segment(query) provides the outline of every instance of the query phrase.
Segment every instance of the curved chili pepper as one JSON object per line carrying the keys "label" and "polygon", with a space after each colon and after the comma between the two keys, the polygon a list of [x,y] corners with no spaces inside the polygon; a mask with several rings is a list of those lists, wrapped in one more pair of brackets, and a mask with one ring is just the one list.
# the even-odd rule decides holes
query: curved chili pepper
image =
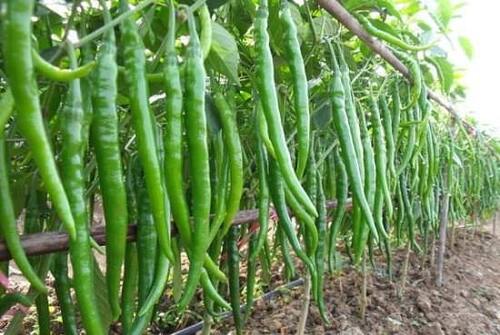
{"label": "curved chili pepper", "polygon": [[[85,77],[89,75],[96,65],[96,62],[93,61],[86,64],[75,69],[62,69],[50,63],[44,59],[40,55],[37,51],[33,49],[31,53],[33,60],[33,64],[36,71],[44,76],[49,79],[57,81],[70,81],[76,79]],[[113,31],[109,30],[108,33]]]}
{"label": "curved chili pepper", "polygon": [[432,42],[424,45],[411,45],[391,34],[385,31],[381,30],[377,28],[365,17],[361,15],[355,15],[356,17],[367,31],[372,35],[404,50],[411,51],[421,51],[429,49],[433,47],[437,42],[436,40]]}
{"label": "curved chili pepper", "polygon": [[293,227],[286,205],[283,182],[277,162],[271,159],[270,164],[268,180],[269,182],[271,197],[277,213],[279,217],[279,223],[283,229],[289,241],[292,248],[299,259],[301,259],[304,264],[308,269],[314,288],[315,288],[317,284],[317,275],[316,268],[313,262],[302,248]]}
{"label": "curved chili pepper", "polygon": [[16,304],[20,304],[26,307],[31,307],[32,303],[31,299],[26,295],[21,293],[8,293],[0,297],[0,315],[2,316],[12,307]]}
{"label": "curved chili pepper", "polygon": [[5,68],[12,95],[16,103],[18,127],[26,139],[32,150],[32,156],[36,163],[45,186],[52,200],[54,206],[62,222],[72,239],[76,238],[75,223],[69,201],[57,170],[50,143],[46,133],[40,107],[37,84],[34,75],[34,70],[32,57],[31,28],[31,20],[34,4],[34,0],[8,0],[4,25],[4,39],[3,43],[4,49]]}
{"label": "curved chili pepper", "polygon": [[229,195],[226,206],[226,213],[222,230],[222,235],[225,235],[229,229],[235,216],[239,209],[241,197],[242,197],[244,180],[243,177],[243,164],[242,149],[236,123],[236,118],[233,111],[220,92],[214,93],[214,100],[219,117],[222,124],[222,129],[224,141],[224,146],[227,151],[229,160],[230,174],[230,188]]}
{"label": "curved chili pepper", "polygon": [[11,195],[9,177],[8,173],[9,167],[7,156],[4,133],[5,124],[14,106],[14,102],[9,90],[0,97],[0,232],[7,245],[9,251],[18,267],[34,288],[41,292],[47,292],[44,282],[37,276],[36,272],[31,265],[22,246],[20,238],[17,231],[16,214],[15,216],[14,206]]}
{"label": "curved chili pepper", "polygon": [[261,0],[257,12],[254,26],[257,70],[257,88],[261,99],[262,107],[267,123],[271,141],[276,155],[277,162],[284,180],[291,192],[296,198],[304,209],[312,215],[317,217],[317,212],[315,207],[302,187],[295,172],[294,172],[281,121],[275,85],[274,84],[274,69],[271,51],[269,45],[269,35],[267,31],[268,23],[268,15],[267,0]]}

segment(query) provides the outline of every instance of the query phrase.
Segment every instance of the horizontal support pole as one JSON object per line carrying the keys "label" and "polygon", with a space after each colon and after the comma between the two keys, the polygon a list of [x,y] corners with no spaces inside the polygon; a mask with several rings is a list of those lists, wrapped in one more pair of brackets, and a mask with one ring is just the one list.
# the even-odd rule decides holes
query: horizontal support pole
{"label": "horizontal support pole", "polygon": [[[21,242],[27,256],[36,256],[69,250],[69,238],[67,233],[60,231],[55,232],[44,232],[25,235],[21,236]],[[258,220],[258,209],[250,209],[238,212],[233,222],[233,225],[241,225],[251,223]],[[102,246],[106,244],[105,225],[99,225],[91,228],[91,235],[98,244]],[[0,241],[0,261],[6,261],[12,258],[4,241]],[[133,224],[128,226],[127,237],[127,241],[136,241],[137,225]],[[336,208],[337,202],[333,200],[325,202],[328,209]],[[352,204],[350,198],[346,205],[347,210],[352,207]]]}

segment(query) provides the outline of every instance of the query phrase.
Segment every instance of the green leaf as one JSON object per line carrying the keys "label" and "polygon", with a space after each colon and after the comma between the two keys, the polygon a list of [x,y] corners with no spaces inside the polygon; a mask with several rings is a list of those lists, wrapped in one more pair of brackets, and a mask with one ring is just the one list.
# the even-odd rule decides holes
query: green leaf
{"label": "green leaf", "polygon": [[418,1],[411,1],[404,5],[406,6],[399,11],[402,13],[408,16],[412,16],[418,13],[422,10],[421,5]]}
{"label": "green leaf", "polygon": [[458,39],[460,45],[462,49],[468,58],[469,60],[473,58],[474,54],[474,48],[472,43],[469,38],[468,38],[464,36],[460,36]]}
{"label": "green leaf", "polygon": [[429,61],[435,66],[440,78],[441,86],[444,93],[449,94],[454,81],[454,69],[452,64],[444,57],[439,57],[435,56],[433,57],[428,57]]}
{"label": "green leaf", "polygon": [[319,16],[321,17],[317,17],[313,18],[313,24],[316,31],[320,36],[333,36],[337,34],[338,28],[338,24],[328,16]]}
{"label": "green leaf", "polygon": [[448,28],[448,26],[453,16],[454,11],[454,7],[451,1],[452,0],[438,0],[437,2],[436,17],[443,26],[443,27]]}
{"label": "green leaf", "polygon": [[207,64],[214,70],[226,76],[231,81],[238,85],[239,85],[238,71],[239,61],[240,61],[238,49],[235,39],[226,29],[214,21],[212,25],[213,32],[211,49],[207,59]]}
{"label": "green leaf", "polygon": [[222,128],[218,115],[215,104],[211,96],[209,95],[205,95],[205,110],[207,122],[209,137],[211,138],[219,133]]}

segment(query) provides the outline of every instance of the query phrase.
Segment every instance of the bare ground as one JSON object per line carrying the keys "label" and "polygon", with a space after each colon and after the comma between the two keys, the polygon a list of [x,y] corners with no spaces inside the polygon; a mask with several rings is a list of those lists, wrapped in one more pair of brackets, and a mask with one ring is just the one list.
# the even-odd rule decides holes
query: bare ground
{"label": "bare ground", "polygon": [[[325,278],[325,298],[331,317],[331,324],[324,327],[316,307],[311,308],[306,328],[306,334],[335,334],[350,335],[373,334],[424,334],[433,335],[448,334],[453,335],[500,334],[500,239],[488,233],[474,233],[457,230],[454,245],[447,252],[444,273],[445,283],[440,289],[436,286],[432,268],[428,258],[423,262],[422,257],[412,253],[405,287],[402,295],[397,294],[401,288],[401,269],[406,253],[405,249],[398,251],[394,258],[394,280],[390,281],[386,275],[384,266],[375,268],[368,277],[366,314],[364,320],[360,319],[359,306],[359,295],[362,279],[360,273],[350,267],[339,274]],[[259,301],[245,329],[245,334],[294,334],[297,328],[303,296],[303,287],[298,287],[269,302]],[[217,330],[216,334],[224,334],[233,332],[231,320]],[[386,264],[380,258],[375,264]]]}
{"label": "bare ground", "polygon": [[[374,334],[427,334],[431,335],[450,334],[474,335],[479,334],[500,334],[500,237],[500,229],[497,229],[497,238],[489,233],[473,233],[458,228],[454,245],[447,250],[444,275],[445,279],[444,287],[437,288],[429,258],[423,260],[421,256],[411,253],[409,270],[403,294],[398,294],[401,290],[401,269],[406,253],[404,249],[397,251],[394,257],[394,277],[391,282],[385,273],[385,261],[381,255],[376,256],[376,268],[370,270],[367,282],[367,306],[364,320],[360,319],[359,306],[359,294],[362,281],[361,273],[350,267],[344,268],[342,272],[325,278],[325,299],[330,315],[331,323],[327,326],[323,325],[316,307],[312,306],[306,327],[306,334],[334,334],[351,335]],[[282,291],[279,296],[267,302],[258,301],[245,329],[245,334],[295,334],[298,323],[303,296],[303,286],[290,290]],[[48,282],[50,291],[49,300],[54,334],[62,334],[60,314],[52,287],[51,278]],[[10,280],[13,290],[24,291],[27,285],[25,281],[15,268],[12,272]],[[24,323],[26,333],[36,333],[36,317],[34,308],[30,308]],[[15,307],[0,319],[0,335],[4,331],[14,313],[20,307]],[[212,332],[218,334],[234,333],[232,323],[229,319]],[[154,334],[168,334],[167,327],[156,324],[152,327]],[[273,271],[272,283],[275,287],[284,283],[278,272]],[[484,229],[491,232],[491,226],[486,225]],[[184,324],[195,321],[189,317]]]}

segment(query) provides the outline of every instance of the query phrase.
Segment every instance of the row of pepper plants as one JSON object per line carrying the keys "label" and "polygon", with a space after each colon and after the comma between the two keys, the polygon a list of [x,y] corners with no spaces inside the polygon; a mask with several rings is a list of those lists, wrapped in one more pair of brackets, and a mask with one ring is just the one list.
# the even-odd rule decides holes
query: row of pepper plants
{"label": "row of pepper plants", "polygon": [[[438,90],[453,100],[465,98],[465,90],[440,43],[445,44],[450,21],[457,9],[448,1],[438,1],[437,8],[429,8],[414,0],[352,0],[342,3],[370,33],[388,45],[410,70],[413,80],[409,83],[312,1],[297,4],[283,0],[214,0],[186,4],[169,1],[75,1],[68,3],[27,0],[5,0],[1,3],[0,113],[0,230],[16,265],[31,285],[27,293],[4,288],[0,297],[1,314],[17,303],[36,306],[39,334],[49,334],[54,322],[49,312],[47,278],[52,277],[65,334],[106,334],[110,328],[125,334],[142,334],[153,323],[172,328],[193,316],[188,311],[202,311],[205,320],[216,319],[224,311],[232,311],[236,329],[240,334],[257,293],[269,285],[277,270],[285,280],[303,275],[309,282],[310,296],[327,324],[331,307],[324,304],[323,283],[346,261],[357,267],[377,251],[386,256],[388,277],[392,275],[391,254],[400,247],[408,244],[415,253],[426,254],[438,232],[442,199],[449,196],[449,221],[473,224],[496,211],[500,186],[498,141],[466,126],[428,99],[428,89]],[[63,229],[70,236],[69,251],[27,258],[20,241],[20,228],[26,234]],[[93,241],[90,232],[101,205],[107,238],[104,250]],[[258,208],[258,220],[239,227],[231,224],[240,210]],[[24,320],[22,310],[13,317],[5,334],[17,333]],[[127,241],[128,224],[138,225],[134,241]],[[469,40],[459,39],[466,54],[473,52]],[[2,263],[2,279],[8,278],[9,262]],[[337,200],[336,209],[326,208],[327,200]],[[97,253],[104,253],[105,265],[96,261]],[[245,262],[246,276],[240,276],[240,265]],[[206,322],[205,333],[210,332],[210,322]],[[239,309],[246,302],[245,314]]]}

